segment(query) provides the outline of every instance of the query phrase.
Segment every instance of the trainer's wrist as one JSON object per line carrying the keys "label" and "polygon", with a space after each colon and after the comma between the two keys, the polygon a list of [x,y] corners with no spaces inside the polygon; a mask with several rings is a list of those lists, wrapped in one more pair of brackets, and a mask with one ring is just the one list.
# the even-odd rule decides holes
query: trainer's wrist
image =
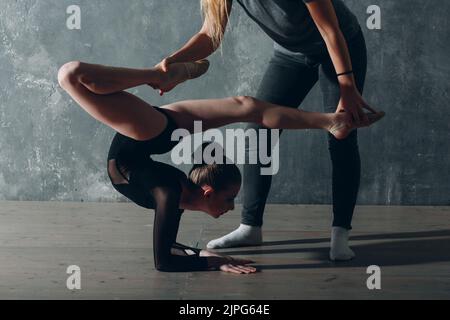
{"label": "trainer's wrist", "polygon": [[355,79],[354,78],[353,74],[349,74],[347,75],[343,75],[339,77],[338,76],[338,80],[341,91],[350,91],[355,89],[356,87]]}

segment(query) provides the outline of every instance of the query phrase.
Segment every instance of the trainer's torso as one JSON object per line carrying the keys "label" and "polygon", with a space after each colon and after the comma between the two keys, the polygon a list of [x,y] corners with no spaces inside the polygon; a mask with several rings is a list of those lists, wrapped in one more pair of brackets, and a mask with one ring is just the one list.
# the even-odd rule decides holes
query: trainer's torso
{"label": "trainer's torso", "polygon": [[[306,2],[317,1],[315,0],[236,0],[244,9],[247,14],[263,29],[265,33],[273,39],[276,43],[284,48],[294,52],[311,53],[316,53],[324,49],[325,44],[306,6]],[[354,15],[341,0],[332,0],[344,36],[348,39],[356,35],[360,27],[356,17]]]}

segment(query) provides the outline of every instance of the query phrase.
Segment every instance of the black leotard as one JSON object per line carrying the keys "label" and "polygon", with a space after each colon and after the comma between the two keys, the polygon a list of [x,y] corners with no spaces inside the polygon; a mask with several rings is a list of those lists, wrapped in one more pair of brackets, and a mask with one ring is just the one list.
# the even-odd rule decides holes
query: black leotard
{"label": "black leotard", "polygon": [[181,193],[181,180],[187,180],[186,175],[181,171],[169,165],[151,159],[151,154],[163,154],[169,152],[178,142],[171,141],[172,132],[178,127],[167,112],[163,109],[156,107],[154,108],[163,114],[168,118],[168,123],[165,129],[159,136],[147,141],[137,141],[118,133],[114,136],[108,155],[108,160],[116,159],[116,168],[120,171],[121,166],[125,167],[129,173],[129,179],[123,175],[129,184],[114,184],[110,174],[108,173],[114,188],[126,197],[140,206],[151,209],[155,209],[155,215],[153,231],[154,260],[156,269],[162,271],[195,271],[208,269],[206,257],[199,257],[200,250],[176,243],[176,239],[181,216],[183,210],[179,208]]}

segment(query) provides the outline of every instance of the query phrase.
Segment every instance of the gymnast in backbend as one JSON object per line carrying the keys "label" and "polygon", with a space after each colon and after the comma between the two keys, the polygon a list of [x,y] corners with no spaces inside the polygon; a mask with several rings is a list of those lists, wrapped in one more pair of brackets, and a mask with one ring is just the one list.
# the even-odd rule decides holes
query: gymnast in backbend
{"label": "gymnast in backbend", "polygon": [[356,128],[369,126],[383,117],[383,112],[368,113],[366,123],[356,125],[348,113],[318,113],[289,108],[258,100],[251,97],[233,97],[224,99],[179,101],[160,107],[153,106],[124,90],[145,84],[162,91],[167,91],[186,80],[196,78],[205,73],[209,66],[208,60],[194,62],[171,64],[168,72],[163,72],[160,68],[142,69],[117,68],[74,61],[65,64],[59,69],[58,80],[62,88],[90,115],[117,132],[112,142],[107,159],[107,172],[114,188],[139,206],[156,210],[153,234],[154,258],[156,269],[162,271],[185,271],[216,270],[244,274],[252,273],[257,270],[249,265],[251,261],[228,257],[178,244],[176,240],[181,216],[184,210],[202,211],[215,218],[234,209],[234,200],[241,188],[241,173],[235,164],[195,164],[188,176],[173,166],[155,161],[149,156],[169,152],[178,143],[171,140],[172,132],[179,128],[194,132],[194,121],[202,121],[203,131],[239,122],[260,124],[270,129],[323,129],[339,139],[344,139]]}

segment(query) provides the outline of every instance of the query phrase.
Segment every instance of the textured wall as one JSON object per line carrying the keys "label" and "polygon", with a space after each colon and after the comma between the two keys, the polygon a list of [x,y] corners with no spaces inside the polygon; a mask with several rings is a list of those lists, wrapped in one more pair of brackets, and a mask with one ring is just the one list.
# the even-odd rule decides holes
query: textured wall
{"label": "textured wall", "polygon": [[[111,129],[93,120],[57,86],[57,68],[69,60],[142,68],[151,66],[185,42],[201,26],[198,0],[74,0],[0,0],[0,200],[123,201],[110,185],[105,168],[107,150],[114,133]],[[363,25],[369,49],[369,70],[365,95],[368,102],[388,113],[388,118],[370,130],[363,130],[360,135],[360,145],[363,163],[363,174],[359,204],[450,205],[449,160],[450,139],[448,107],[449,103],[450,64],[448,60],[450,32],[449,26],[450,2],[434,0],[346,0]],[[272,42],[247,18],[240,7],[236,6],[222,52],[213,56],[210,73],[198,80],[185,84],[163,98],[143,86],[129,91],[157,105],[188,98],[212,98],[244,94],[254,95],[271,52]],[[330,168],[325,134],[317,131],[286,132],[282,139],[280,172],[274,179],[269,202],[288,203],[331,203]],[[365,28],[366,10],[373,3],[382,8],[382,30],[372,31]],[[77,3],[82,9],[82,30],[66,29],[66,7]],[[320,93],[316,87],[303,105],[306,110],[322,110]]]}

